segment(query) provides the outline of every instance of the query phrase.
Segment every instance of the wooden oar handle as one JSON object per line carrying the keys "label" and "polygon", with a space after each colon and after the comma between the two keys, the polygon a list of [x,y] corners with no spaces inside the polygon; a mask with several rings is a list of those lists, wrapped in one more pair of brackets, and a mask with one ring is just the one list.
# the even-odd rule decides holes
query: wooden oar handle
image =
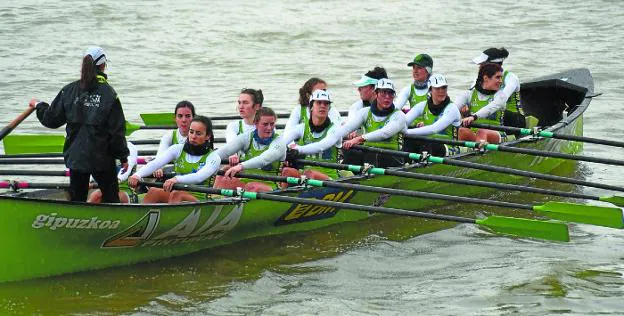
{"label": "wooden oar handle", "polygon": [[28,108],[6,126],[0,131],[0,140],[4,138],[7,135],[18,125],[32,113],[35,109],[35,107],[28,107]]}

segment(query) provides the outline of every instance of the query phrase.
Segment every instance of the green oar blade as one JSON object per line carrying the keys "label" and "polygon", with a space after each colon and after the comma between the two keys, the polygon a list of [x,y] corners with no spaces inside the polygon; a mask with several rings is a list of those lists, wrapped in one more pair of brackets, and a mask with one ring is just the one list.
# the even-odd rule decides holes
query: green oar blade
{"label": "green oar blade", "polygon": [[534,206],[533,209],[542,215],[555,219],[566,221],[583,223],[596,225],[615,228],[624,228],[624,223],[622,215],[622,211],[620,208],[595,206],[572,203],[558,202],[551,201],[541,205]]}
{"label": "green oar blade", "polygon": [[480,225],[488,228],[497,233],[508,235],[557,241],[569,241],[569,234],[567,225],[561,223],[535,220],[529,219],[498,216],[491,216],[483,219],[477,219],[475,222]]}
{"label": "green oar blade", "polygon": [[141,113],[140,116],[146,126],[161,125],[175,125],[175,114],[171,112],[169,113]]}
{"label": "green oar blade", "polygon": [[620,207],[624,207],[624,197],[615,195],[611,195],[613,196],[607,196],[599,197],[599,200],[602,201],[610,203]]}
{"label": "green oar blade", "polygon": [[134,132],[140,129],[141,127],[140,125],[131,123],[127,121],[126,120],[125,128],[126,126],[126,131],[125,135],[128,136],[129,136]]}
{"label": "green oar blade", "polygon": [[64,135],[44,134],[31,135],[25,134],[16,134],[12,135],[7,135],[3,140],[5,154],[16,154],[39,153],[62,153],[65,139]]}

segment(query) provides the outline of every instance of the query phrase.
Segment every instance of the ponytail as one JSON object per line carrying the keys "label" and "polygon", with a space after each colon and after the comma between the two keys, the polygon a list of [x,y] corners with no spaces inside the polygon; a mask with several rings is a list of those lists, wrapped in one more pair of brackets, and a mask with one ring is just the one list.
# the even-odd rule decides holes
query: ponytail
{"label": "ponytail", "polygon": [[87,91],[93,89],[97,81],[96,74],[97,76],[97,69],[91,56],[88,54],[83,58],[81,70],[80,87],[83,90]]}

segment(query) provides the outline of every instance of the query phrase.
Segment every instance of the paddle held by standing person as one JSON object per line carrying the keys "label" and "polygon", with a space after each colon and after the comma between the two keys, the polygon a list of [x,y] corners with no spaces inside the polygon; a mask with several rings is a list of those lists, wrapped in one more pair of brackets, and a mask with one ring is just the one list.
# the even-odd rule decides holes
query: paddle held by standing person
{"label": "paddle held by standing person", "polygon": [[45,126],[49,128],[58,128],[66,124],[66,136],[63,151],[65,164],[70,170],[70,185],[69,192],[72,201],[86,201],[89,187],[89,177],[93,176],[102,192],[102,203],[119,203],[116,159],[120,161],[123,169],[128,169],[128,151],[125,135],[125,118],[118,95],[112,87],[108,84],[105,72],[107,61],[107,57],[102,47],[89,47],[83,56],[80,80],[75,81],[63,87],[51,104],[32,99],[28,107],[36,108],[38,120]]}

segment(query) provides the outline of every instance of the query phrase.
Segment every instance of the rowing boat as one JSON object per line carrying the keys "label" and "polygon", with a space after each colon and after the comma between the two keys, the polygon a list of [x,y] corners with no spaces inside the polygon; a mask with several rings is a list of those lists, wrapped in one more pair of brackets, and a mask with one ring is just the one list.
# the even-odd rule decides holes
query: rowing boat
{"label": "rowing boat", "polygon": [[[257,237],[312,230],[341,223],[367,219],[374,214],[321,206],[282,203],[233,197],[217,198],[202,202],[177,205],[98,205],[68,202],[54,197],[59,195],[58,189],[0,195],[0,210],[3,220],[0,224],[0,231],[2,235],[3,267],[0,271],[0,282],[16,281],[131,264],[182,255],[217,246]],[[583,129],[583,113],[589,105],[593,91],[593,80],[588,69],[575,69],[523,83],[521,93],[525,112],[538,118],[550,131],[581,136]],[[437,201],[380,194],[362,193],[347,189],[303,187],[295,187],[273,193],[277,195],[407,209],[428,209],[442,203]],[[490,152],[486,153],[470,152],[452,158],[548,173],[563,165],[563,159],[533,157],[517,154]],[[358,183],[381,187],[445,193],[458,192],[460,186],[387,176],[368,176],[356,175],[340,180],[349,183]],[[475,179],[490,179],[493,174],[478,170],[461,169],[444,165],[430,165],[417,162],[401,169],[410,171]],[[575,153],[582,150],[581,143],[550,139],[540,139],[527,137],[505,144],[511,146],[541,149],[556,152]],[[460,187],[466,195],[488,194],[488,189],[472,187]],[[496,174],[498,182],[520,182],[520,177]]]}

